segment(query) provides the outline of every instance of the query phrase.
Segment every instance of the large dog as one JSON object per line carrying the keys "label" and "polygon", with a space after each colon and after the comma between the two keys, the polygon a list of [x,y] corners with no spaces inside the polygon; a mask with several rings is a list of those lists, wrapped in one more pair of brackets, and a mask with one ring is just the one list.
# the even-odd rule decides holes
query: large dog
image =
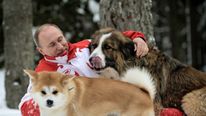
{"label": "large dog", "polygon": [[[41,116],[154,116],[153,99],[154,96],[150,96],[153,91],[147,89],[147,87],[141,88],[135,85],[121,81],[102,78],[96,78],[74,77],[56,72],[41,72],[37,73],[31,70],[24,70],[27,75],[31,78],[32,86],[31,93],[34,99],[40,107],[40,112]],[[145,78],[150,78],[150,75],[144,75]]]}
{"label": "large dog", "polygon": [[[93,35],[93,39],[89,47],[91,52],[90,63],[96,71],[102,71],[108,67],[112,68],[117,71],[119,75],[119,79],[124,80],[124,76],[130,69],[135,67],[147,73],[151,74],[152,77],[155,83],[157,92],[156,93],[155,102],[160,104],[164,107],[172,107],[177,108],[183,111],[188,115],[193,116],[206,116],[206,73],[199,71],[172,58],[162,53],[154,46],[150,46],[149,53],[145,56],[141,58],[136,58],[134,48],[134,43],[129,39],[125,37],[122,33],[114,29],[110,28],[106,28],[98,31]],[[145,78],[138,75],[133,75],[134,78]]]}

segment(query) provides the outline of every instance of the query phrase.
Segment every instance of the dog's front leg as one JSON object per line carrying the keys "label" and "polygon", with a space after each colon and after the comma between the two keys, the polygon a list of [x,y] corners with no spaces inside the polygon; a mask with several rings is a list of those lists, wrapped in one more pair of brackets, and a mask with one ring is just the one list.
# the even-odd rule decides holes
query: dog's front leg
{"label": "dog's front leg", "polygon": [[99,72],[100,77],[108,78],[111,79],[116,80],[120,80],[120,76],[117,71],[113,68],[109,67],[106,68],[100,71]]}

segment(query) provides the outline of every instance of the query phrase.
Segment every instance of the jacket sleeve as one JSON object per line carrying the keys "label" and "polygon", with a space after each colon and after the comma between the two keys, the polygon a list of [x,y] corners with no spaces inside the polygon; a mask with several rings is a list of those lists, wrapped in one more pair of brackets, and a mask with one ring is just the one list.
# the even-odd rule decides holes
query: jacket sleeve
{"label": "jacket sleeve", "polygon": [[34,99],[31,99],[23,103],[23,106],[22,104],[20,111],[21,109],[21,115],[24,116],[40,116],[40,112],[39,107],[33,100]]}
{"label": "jacket sleeve", "polygon": [[173,108],[163,108],[160,112],[160,116],[184,116],[183,111],[182,113],[179,109]]}
{"label": "jacket sleeve", "polygon": [[32,85],[31,87],[31,80],[27,89],[27,93],[23,96],[20,103],[19,104],[19,108],[21,112],[22,116],[40,116],[39,109],[38,105],[35,103],[30,93]]}
{"label": "jacket sleeve", "polygon": [[145,41],[147,41],[144,34],[140,32],[136,31],[129,30],[127,31],[122,32],[124,35],[132,40],[139,37],[140,38],[141,38]]}

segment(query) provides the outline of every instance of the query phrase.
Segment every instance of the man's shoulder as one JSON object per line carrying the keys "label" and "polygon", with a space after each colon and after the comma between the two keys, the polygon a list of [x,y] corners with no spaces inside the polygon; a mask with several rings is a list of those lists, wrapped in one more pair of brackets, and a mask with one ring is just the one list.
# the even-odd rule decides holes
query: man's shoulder
{"label": "man's shoulder", "polygon": [[89,45],[91,41],[89,40],[83,40],[76,43],[73,43],[74,46],[82,48],[87,47],[89,46],[87,45]]}
{"label": "man's shoulder", "polygon": [[58,67],[56,63],[54,63],[46,61],[43,57],[39,62],[35,69],[36,72],[47,71],[56,71]]}

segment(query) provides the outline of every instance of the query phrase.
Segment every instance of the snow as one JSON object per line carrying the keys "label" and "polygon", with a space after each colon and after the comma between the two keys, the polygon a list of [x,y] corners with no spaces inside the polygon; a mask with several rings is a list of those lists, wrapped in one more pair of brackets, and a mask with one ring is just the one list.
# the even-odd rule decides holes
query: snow
{"label": "snow", "polygon": [[94,0],[89,0],[88,4],[90,12],[93,14],[93,22],[99,22],[100,20],[99,7],[100,9],[99,3],[98,3]]}
{"label": "snow", "polygon": [[78,13],[84,15],[85,13],[84,9],[82,8],[78,8],[77,11]]}
{"label": "snow", "polygon": [[7,108],[5,98],[5,86],[4,82],[5,76],[5,70],[2,70],[1,68],[0,73],[0,116],[21,116],[21,114],[19,110],[17,109],[13,109]]}

